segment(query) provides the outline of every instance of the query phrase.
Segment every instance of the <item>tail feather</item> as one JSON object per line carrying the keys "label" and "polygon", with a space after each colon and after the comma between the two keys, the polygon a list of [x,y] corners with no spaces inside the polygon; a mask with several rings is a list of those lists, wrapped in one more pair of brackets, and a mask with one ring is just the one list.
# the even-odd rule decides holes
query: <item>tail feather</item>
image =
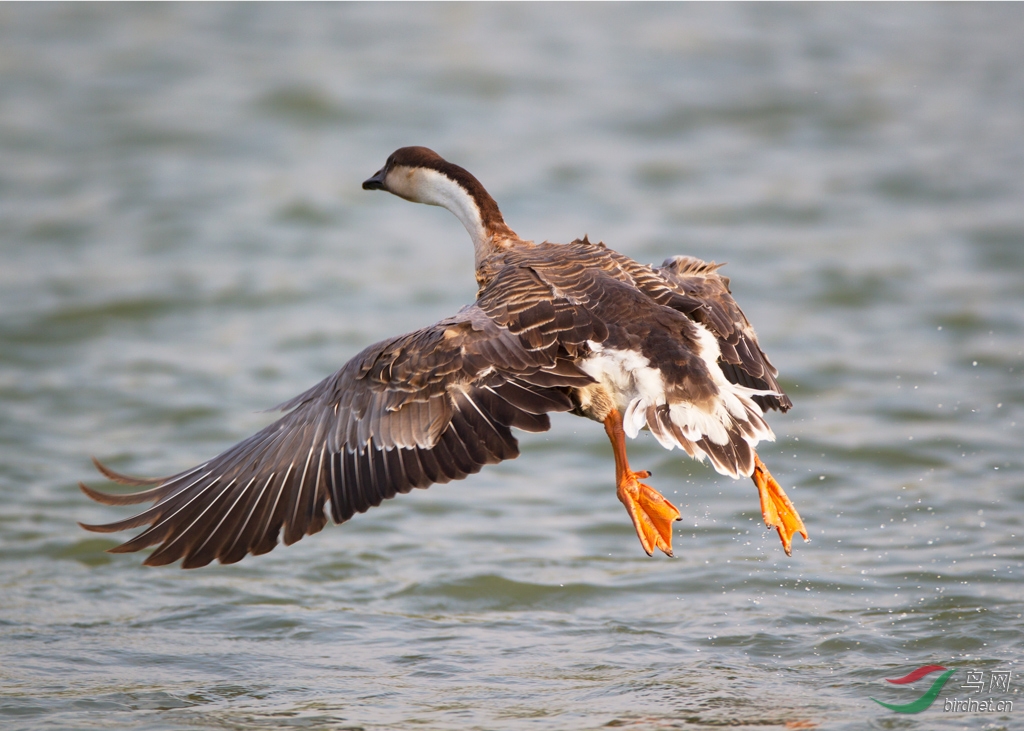
{"label": "tail feather", "polygon": [[[711,415],[691,405],[650,404],[643,398],[636,399],[628,406],[624,420],[627,434],[634,436],[642,428],[647,428],[662,446],[668,449],[679,447],[698,460],[708,459],[717,472],[735,479],[752,475],[754,468],[754,448],[760,440],[774,440],[774,435],[762,416],[760,408],[750,400],[750,393],[731,394],[735,402],[732,410],[723,408]],[[741,410],[742,414],[730,413]]]}

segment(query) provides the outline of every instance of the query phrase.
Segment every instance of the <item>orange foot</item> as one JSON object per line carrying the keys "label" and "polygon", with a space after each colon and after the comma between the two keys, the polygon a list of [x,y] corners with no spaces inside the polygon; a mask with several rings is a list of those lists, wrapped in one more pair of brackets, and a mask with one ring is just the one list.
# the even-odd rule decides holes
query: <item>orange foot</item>
{"label": "orange foot", "polygon": [[779,484],[772,476],[760,458],[754,454],[755,465],[752,478],[759,491],[761,508],[766,526],[776,528],[786,554],[791,555],[791,543],[794,533],[799,532],[806,542],[808,538],[805,526],[792,503]]}
{"label": "orange foot", "polygon": [[651,475],[646,471],[634,472],[627,467],[618,477],[617,496],[624,505],[633,523],[642,546],[648,555],[652,555],[656,547],[669,556],[673,556],[672,547],[672,522],[681,519],[679,510],[654,489],[638,481]]}

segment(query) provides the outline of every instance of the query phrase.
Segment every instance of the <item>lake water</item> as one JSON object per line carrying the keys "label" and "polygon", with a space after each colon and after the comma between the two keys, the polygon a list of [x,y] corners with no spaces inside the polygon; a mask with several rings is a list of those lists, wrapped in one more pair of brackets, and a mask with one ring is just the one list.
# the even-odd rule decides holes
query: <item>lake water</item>
{"label": "lake water", "polygon": [[[1024,9],[1019,5],[44,5],[0,5],[0,727],[7,729],[565,729],[632,728],[1007,729],[1024,727],[1024,459]],[[583,234],[648,263],[682,252],[721,262],[796,406],[770,418],[779,439],[759,450],[804,516],[812,539],[787,558],[761,522],[755,489],[661,449],[648,433],[630,445],[631,462],[683,510],[674,559],[644,556],[614,490],[613,460],[601,425],[560,414],[547,434],[522,436],[522,457],[460,482],[409,494],[292,546],[227,567],[145,569],[141,556],[103,553],[129,536],[86,534],[75,522],[112,522],[129,512],[89,502],[75,482],[104,486],[89,464],[91,454],[128,473],[171,474],[211,456],[270,422],[264,410],[311,386],[369,343],[437,321],[474,298],[470,241],[450,214],[359,189],[395,147],[425,144],[477,174],[521,236],[565,242]],[[936,675],[901,686],[884,682],[931,663],[957,670],[933,706],[919,714],[895,714],[870,699],[905,705],[923,695]],[[1012,712],[944,712],[951,698],[1012,701]]]}

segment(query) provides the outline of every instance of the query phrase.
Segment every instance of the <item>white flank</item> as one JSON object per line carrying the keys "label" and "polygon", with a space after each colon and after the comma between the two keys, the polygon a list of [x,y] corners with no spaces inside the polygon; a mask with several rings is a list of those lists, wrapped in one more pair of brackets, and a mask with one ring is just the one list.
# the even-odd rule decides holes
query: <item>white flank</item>
{"label": "white flank", "polygon": [[[753,446],[761,440],[774,441],[774,434],[762,417],[763,411],[750,397],[759,395],[766,396],[779,395],[772,391],[754,389],[729,382],[718,364],[720,350],[717,340],[709,330],[699,323],[696,326],[699,338],[700,357],[704,360],[719,392],[719,397],[716,403],[715,415],[721,424],[728,425],[742,421],[750,422],[755,428],[753,435],[744,437]],[[709,433],[709,439],[718,444],[726,444],[727,438],[715,438]]]}

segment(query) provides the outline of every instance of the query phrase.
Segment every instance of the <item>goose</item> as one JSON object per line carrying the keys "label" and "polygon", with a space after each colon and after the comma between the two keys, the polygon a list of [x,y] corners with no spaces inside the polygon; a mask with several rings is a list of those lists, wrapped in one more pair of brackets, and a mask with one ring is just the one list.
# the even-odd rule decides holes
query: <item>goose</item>
{"label": "goose", "polygon": [[100,525],[80,524],[88,531],[114,532],[146,526],[142,532],[109,551],[131,552],[157,545],[143,563],[162,566],[181,559],[183,569],[205,566],[215,559],[227,564],[274,549],[281,535],[286,546],[325,527],[328,502],[332,521],[340,524],[399,493],[459,479],[520,453],[513,429],[542,433],[550,428],[549,412],[569,412],[602,423],[613,450],[617,496],[627,510],[644,552],[672,554],[672,523],[681,518],[679,509],[643,481],[651,472],[630,468],[625,442],[646,428],[664,448],[679,448],[724,475],[754,479],[765,524],[776,529],[788,556],[796,531],[807,541],[807,532],[795,507],[754,450],[760,441],[775,439],[764,410],[788,411],[792,404],[777,382],[777,371],[760,348],[754,330],[731,296],[728,279],[718,273],[720,265],[685,256],[672,257],[658,267],[644,265],[586,237],[564,244],[523,240],[507,226],[496,202],[472,174],[423,146],[397,149],[361,187],[448,209],[463,223],[472,241],[478,291],[476,301],[436,324],[368,346],[333,375],[276,408],[285,414],[272,424],[208,461],[169,477],[148,480],[120,474],[93,458],[97,469],[111,481],[145,489],[127,494],[108,494],[79,483],[86,496],[110,506],[155,502],[133,517]]}

